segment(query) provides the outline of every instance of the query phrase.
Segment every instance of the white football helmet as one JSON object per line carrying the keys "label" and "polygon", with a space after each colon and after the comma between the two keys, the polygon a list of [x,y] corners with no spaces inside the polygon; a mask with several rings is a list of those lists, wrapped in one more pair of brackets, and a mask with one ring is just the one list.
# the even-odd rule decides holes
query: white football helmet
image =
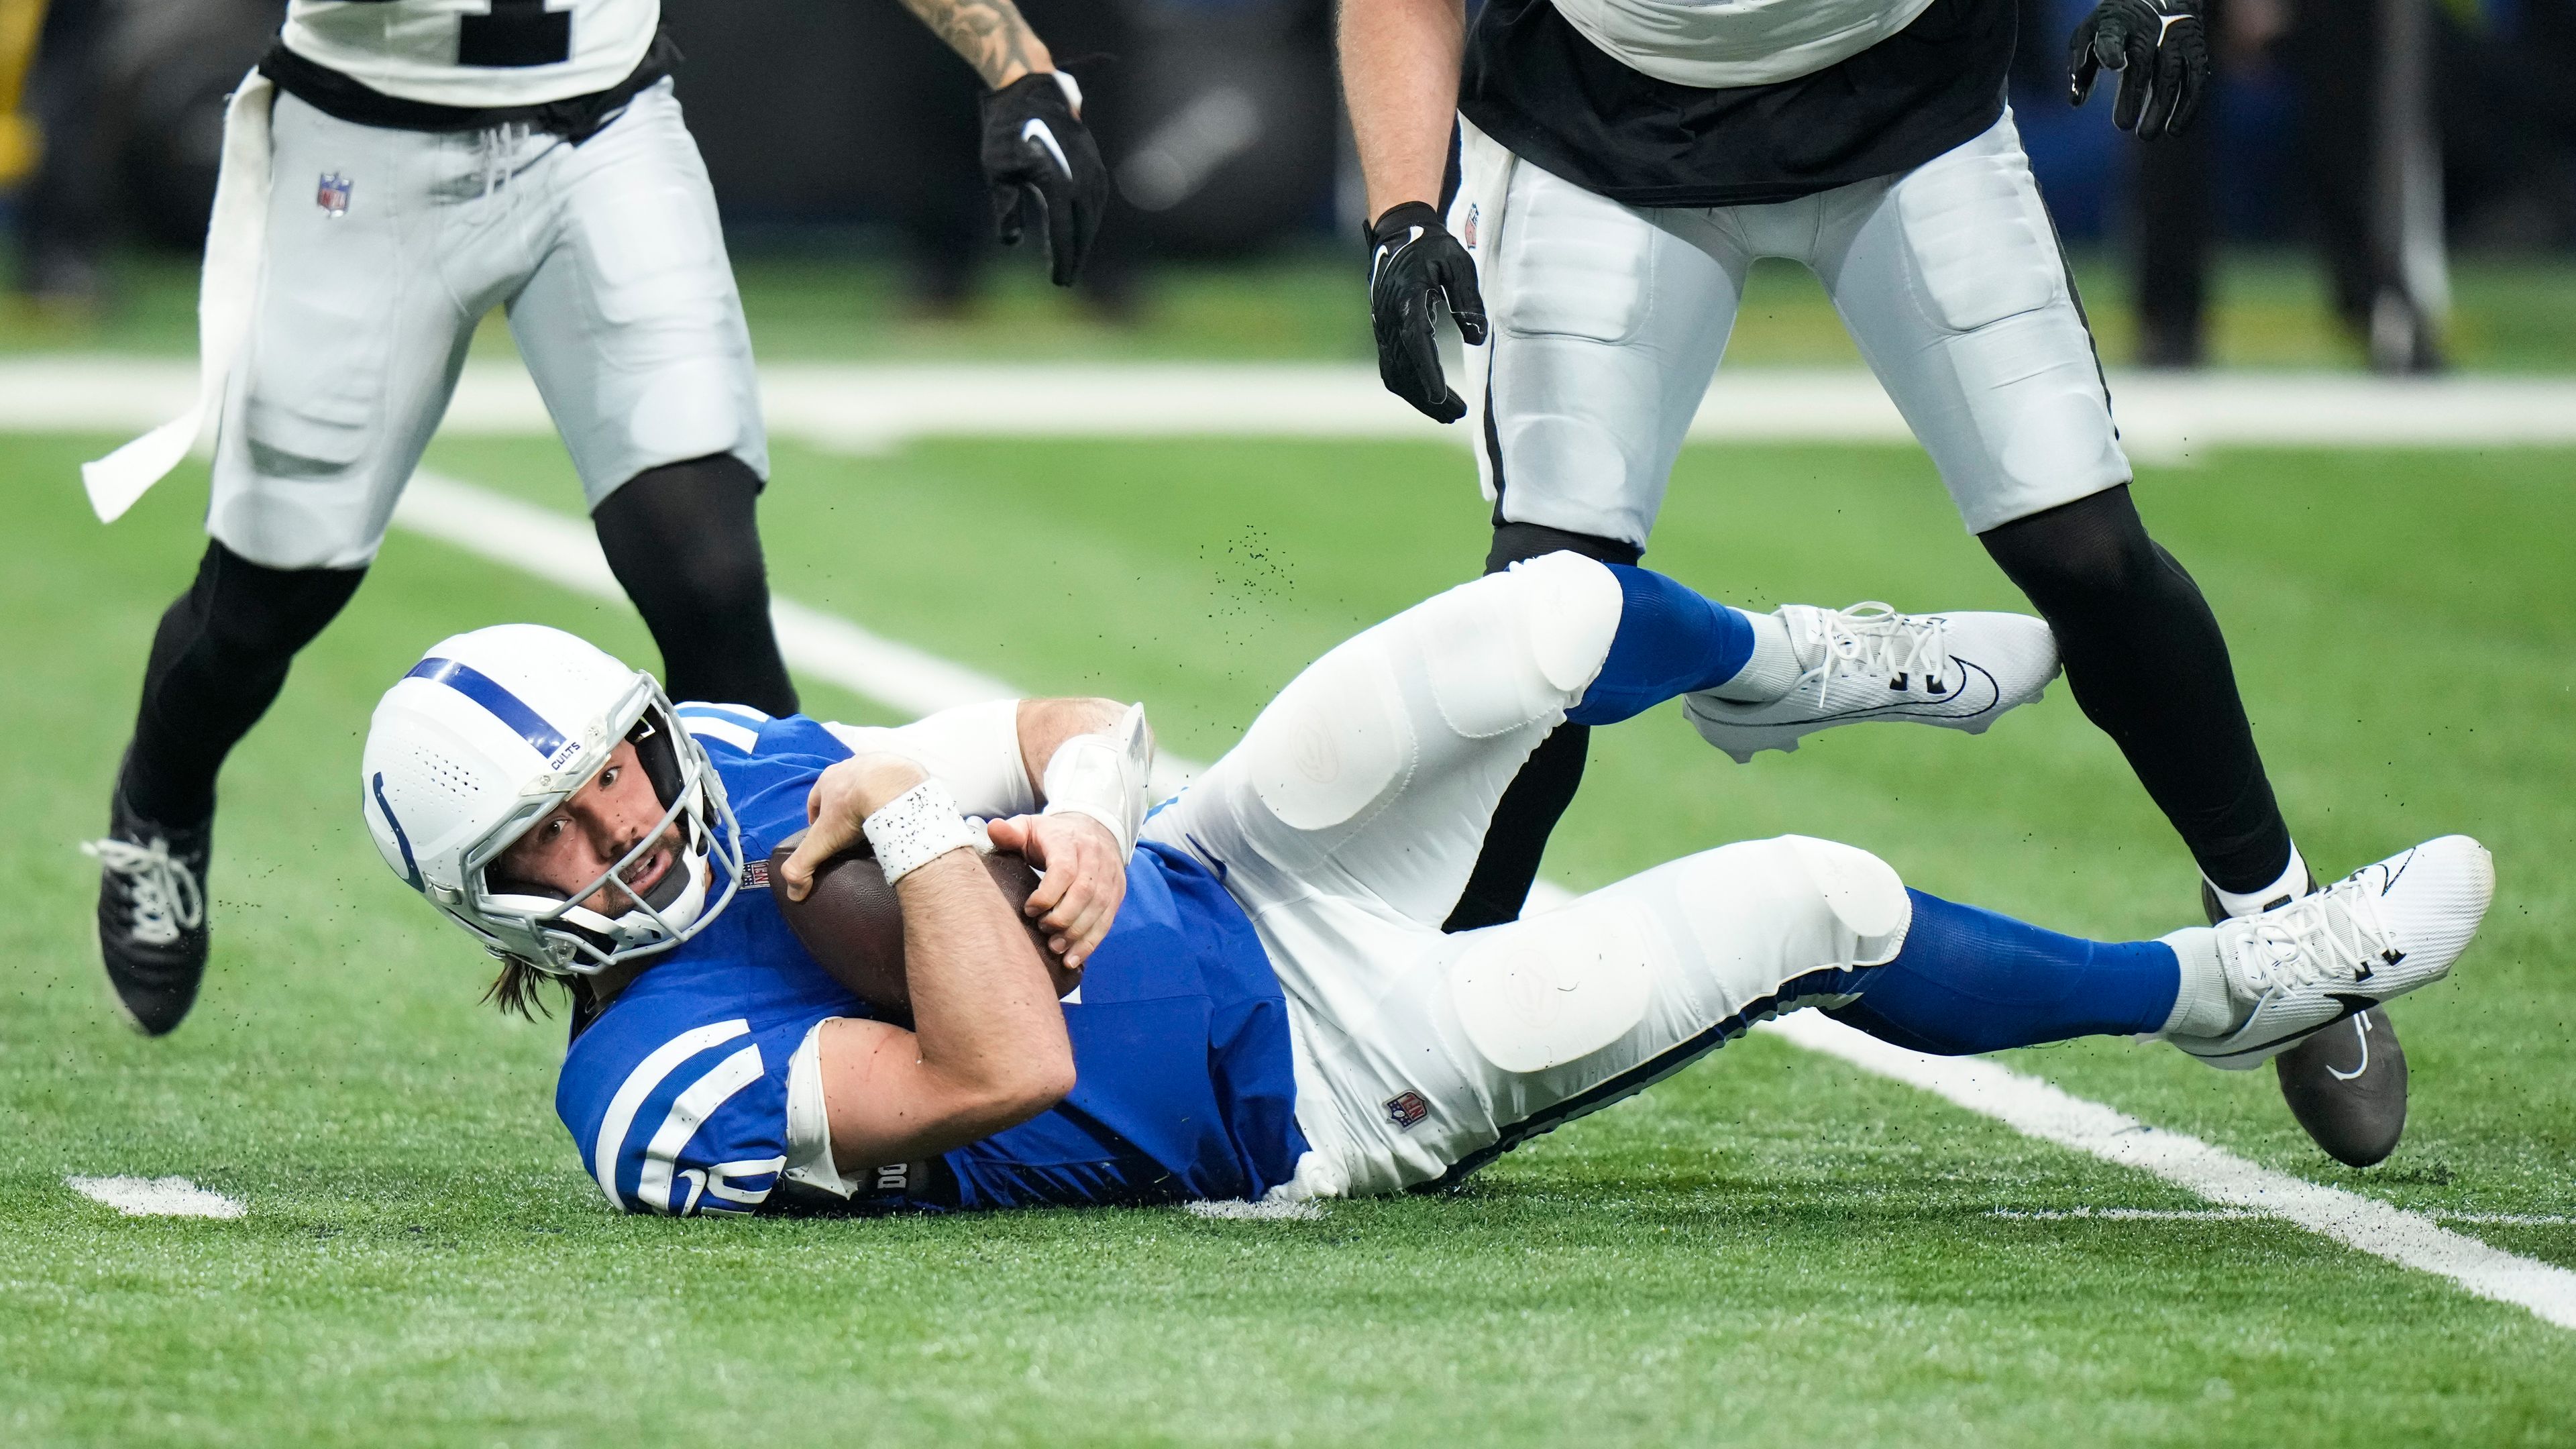
{"label": "white football helmet", "polygon": [[[612,964],[669,949],[705,928],[730,902],[743,874],[738,824],[703,747],[683,729],[659,683],[572,634],[538,625],[503,625],[450,637],[434,647],[379,701],[362,754],[362,809],[380,854],[394,872],[498,954],[555,975],[591,975]],[[621,740],[631,740],[666,810],[660,821],[606,871],[579,890],[561,896],[526,883],[487,878],[486,868],[526,831],[597,774]],[[676,820],[686,843],[678,863],[613,917],[577,905],[641,858]]]}

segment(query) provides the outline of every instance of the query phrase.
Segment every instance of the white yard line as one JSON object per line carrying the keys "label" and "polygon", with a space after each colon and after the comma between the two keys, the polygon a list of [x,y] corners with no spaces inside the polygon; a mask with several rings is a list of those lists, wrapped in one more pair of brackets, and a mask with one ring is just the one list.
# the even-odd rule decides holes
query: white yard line
{"label": "white yard line", "polygon": [[174,1176],[152,1179],[129,1176],[92,1177],[75,1175],[65,1177],[66,1186],[127,1216],[189,1217],[219,1219],[239,1219],[247,1211],[240,1201],[201,1187],[186,1178]]}
{"label": "white yard line", "polygon": [[[872,453],[921,437],[1288,437],[1472,442],[1465,428],[1434,425],[1386,393],[1367,364],[1085,362],[1029,364],[771,364],[761,369],[764,412],[773,433],[829,448]],[[2393,379],[2344,373],[2114,373],[2114,411],[2131,451],[2160,462],[2221,445],[2484,447],[2576,443],[2576,378],[2487,376]],[[1872,376],[1857,368],[1739,368],[1721,372],[1692,425],[1691,437],[1710,441],[1907,443],[1911,434]],[[177,414],[195,398],[196,370],[191,360],[71,355],[0,360],[0,432],[139,432]],[[531,382],[514,361],[469,365],[442,426],[448,435],[549,436],[553,426]]]}
{"label": "white yard line", "polygon": [[2157,1128],[1987,1059],[1933,1057],[1891,1046],[1814,1012],[1769,1022],[1768,1029],[1787,1041],[1842,1059],[1867,1071],[1926,1090],[2029,1135],[2123,1166],[2143,1170],[2215,1203],[2283,1219],[2386,1260],[2449,1279],[2477,1296],[2520,1306],[2560,1327],[2576,1329],[2576,1272],[2516,1255],[2444,1228],[2429,1217],[2351,1192],[2306,1181],[2257,1165],[2189,1135]]}
{"label": "white yard line", "polygon": [[[2267,1169],[2187,1135],[2163,1131],[1986,1059],[1932,1057],[1896,1048],[1812,1012],[1764,1024],[1779,1038],[1925,1090],[2030,1135],[2158,1176],[2214,1203],[2289,1221],[2394,1263],[2443,1276],[2479,1296],[2525,1307],[2548,1322],[2576,1330],[2576,1272],[2512,1254],[2448,1230],[2424,1215]],[[624,601],[589,528],[573,519],[448,478],[417,476],[395,515],[395,524],[605,601]],[[900,712],[917,713],[1018,693],[1003,683],[869,633],[855,625],[781,599],[775,606],[782,650],[790,664]],[[1542,909],[1566,897],[1556,890],[1535,903]]]}

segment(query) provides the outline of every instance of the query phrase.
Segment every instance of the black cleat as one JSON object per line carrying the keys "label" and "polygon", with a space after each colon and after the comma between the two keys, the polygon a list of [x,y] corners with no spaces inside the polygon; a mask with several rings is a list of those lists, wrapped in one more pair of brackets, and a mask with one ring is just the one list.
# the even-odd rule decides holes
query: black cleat
{"label": "black cleat", "polygon": [[191,1008],[205,970],[210,946],[203,887],[210,854],[211,817],[178,830],[141,819],[126,807],[121,787],[113,801],[110,832],[104,839],[83,843],[82,850],[99,861],[102,869],[97,918],[102,957],[120,1009],[135,1028],[152,1037],[174,1030]]}
{"label": "black cleat", "polygon": [[[2384,1007],[2373,1006],[2324,1028],[2273,1058],[2279,1085],[2292,1114],[2321,1149],[2339,1161],[2356,1168],[2373,1166],[2391,1155],[2403,1133],[2408,1109],[2408,1070],[2404,1052]],[[2227,917],[2210,886],[2204,880],[2201,903],[2212,925]],[[2312,875],[2308,891],[2317,889]]]}

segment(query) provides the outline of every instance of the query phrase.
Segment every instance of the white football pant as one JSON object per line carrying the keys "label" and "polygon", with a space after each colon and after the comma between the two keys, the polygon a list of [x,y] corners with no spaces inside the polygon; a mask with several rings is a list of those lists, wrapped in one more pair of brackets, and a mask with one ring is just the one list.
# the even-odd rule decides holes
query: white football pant
{"label": "white football pant", "polygon": [[1767,206],[1639,209],[1611,201],[1522,161],[1463,120],[1462,184],[1447,223],[1476,258],[1491,325],[1488,343],[1467,349],[1469,427],[1476,429],[1481,482],[1501,521],[1527,522],[1644,545],[1663,500],[1671,468],[1722,355],[1752,263],[1767,256],[1799,260],[1818,275],[1859,349],[1933,459],[1970,531],[1980,532],[2128,481],[2094,347],[2008,109],[1988,132],[1913,170]]}
{"label": "white football pant", "polygon": [[1892,869],[1855,848],[1795,837],[1727,846],[1662,866],[1530,919],[1457,935],[1440,932],[1479,853],[1497,802],[1532,750],[1579,700],[1602,665],[1621,612],[1621,590],[1604,565],[1561,552],[1452,589],[1340,645],[1291,682],[1228,754],[1147,822],[1143,837],[1185,850],[1218,876],[1249,916],[1283,985],[1291,1022],[1299,1125],[1311,1145],[1287,1196],[1384,1193],[1435,1180],[1642,1088],[1773,1012],[1835,998],[1818,975],[1891,960],[1901,945],[1911,907]]}
{"label": "white football pant", "polygon": [[767,474],[751,351],[704,167],[667,80],[638,94],[626,113],[578,147],[522,124],[460,134],[418,132],[341,122],[281,92],[273,109],[274,178],[251,334],[229,380],[214,464],[208,533],[238,554],[272,568],[357,567],[372,561],[398,498],[449,403],[476,323],[494,305],[506,306],[516,343],[574,460],[591,507],[641,471],[726,452]]}

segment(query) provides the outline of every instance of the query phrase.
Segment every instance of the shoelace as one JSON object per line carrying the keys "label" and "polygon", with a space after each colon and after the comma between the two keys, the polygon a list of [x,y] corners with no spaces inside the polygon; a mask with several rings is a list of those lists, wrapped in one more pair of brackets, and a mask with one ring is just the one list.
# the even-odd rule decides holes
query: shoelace
{"label": "shoelace", "polygon": [[80,844],[83,852],[126,879],[133,916],[130,932],[134,940],[154,946],[176,943],[183,931],[196,929],[204,918],[200,886],[187,863],[171,855],[167,841],[157,837],[147,846],[110,837]]}
{"label": "shoelace", "polygon": [[1814,681],[1820,707],[1834,678],[1841,675],[1882,678],[1901,688],[1912,687],[1917,678],[1926,692],[1941,693],[1937,686],[1952,675],[1952,660],[1946,642],[1947,620],[1906,616],[1880,601],[1868,601],[1840,610],[1820,610],[1821,644],[1826,657],[1807,674]]}
{"label": "shoelace", "polygon": [[2277,987],[2359,978],[2376,965],[2401,959],[2402,953],[2378,912],[2375,895],[2360,880],[2351,880],[2264,914],[2228,924],[2242,932],[2236,940],[2221,945],[2235,957],[2243,983],[2260,994]]}

